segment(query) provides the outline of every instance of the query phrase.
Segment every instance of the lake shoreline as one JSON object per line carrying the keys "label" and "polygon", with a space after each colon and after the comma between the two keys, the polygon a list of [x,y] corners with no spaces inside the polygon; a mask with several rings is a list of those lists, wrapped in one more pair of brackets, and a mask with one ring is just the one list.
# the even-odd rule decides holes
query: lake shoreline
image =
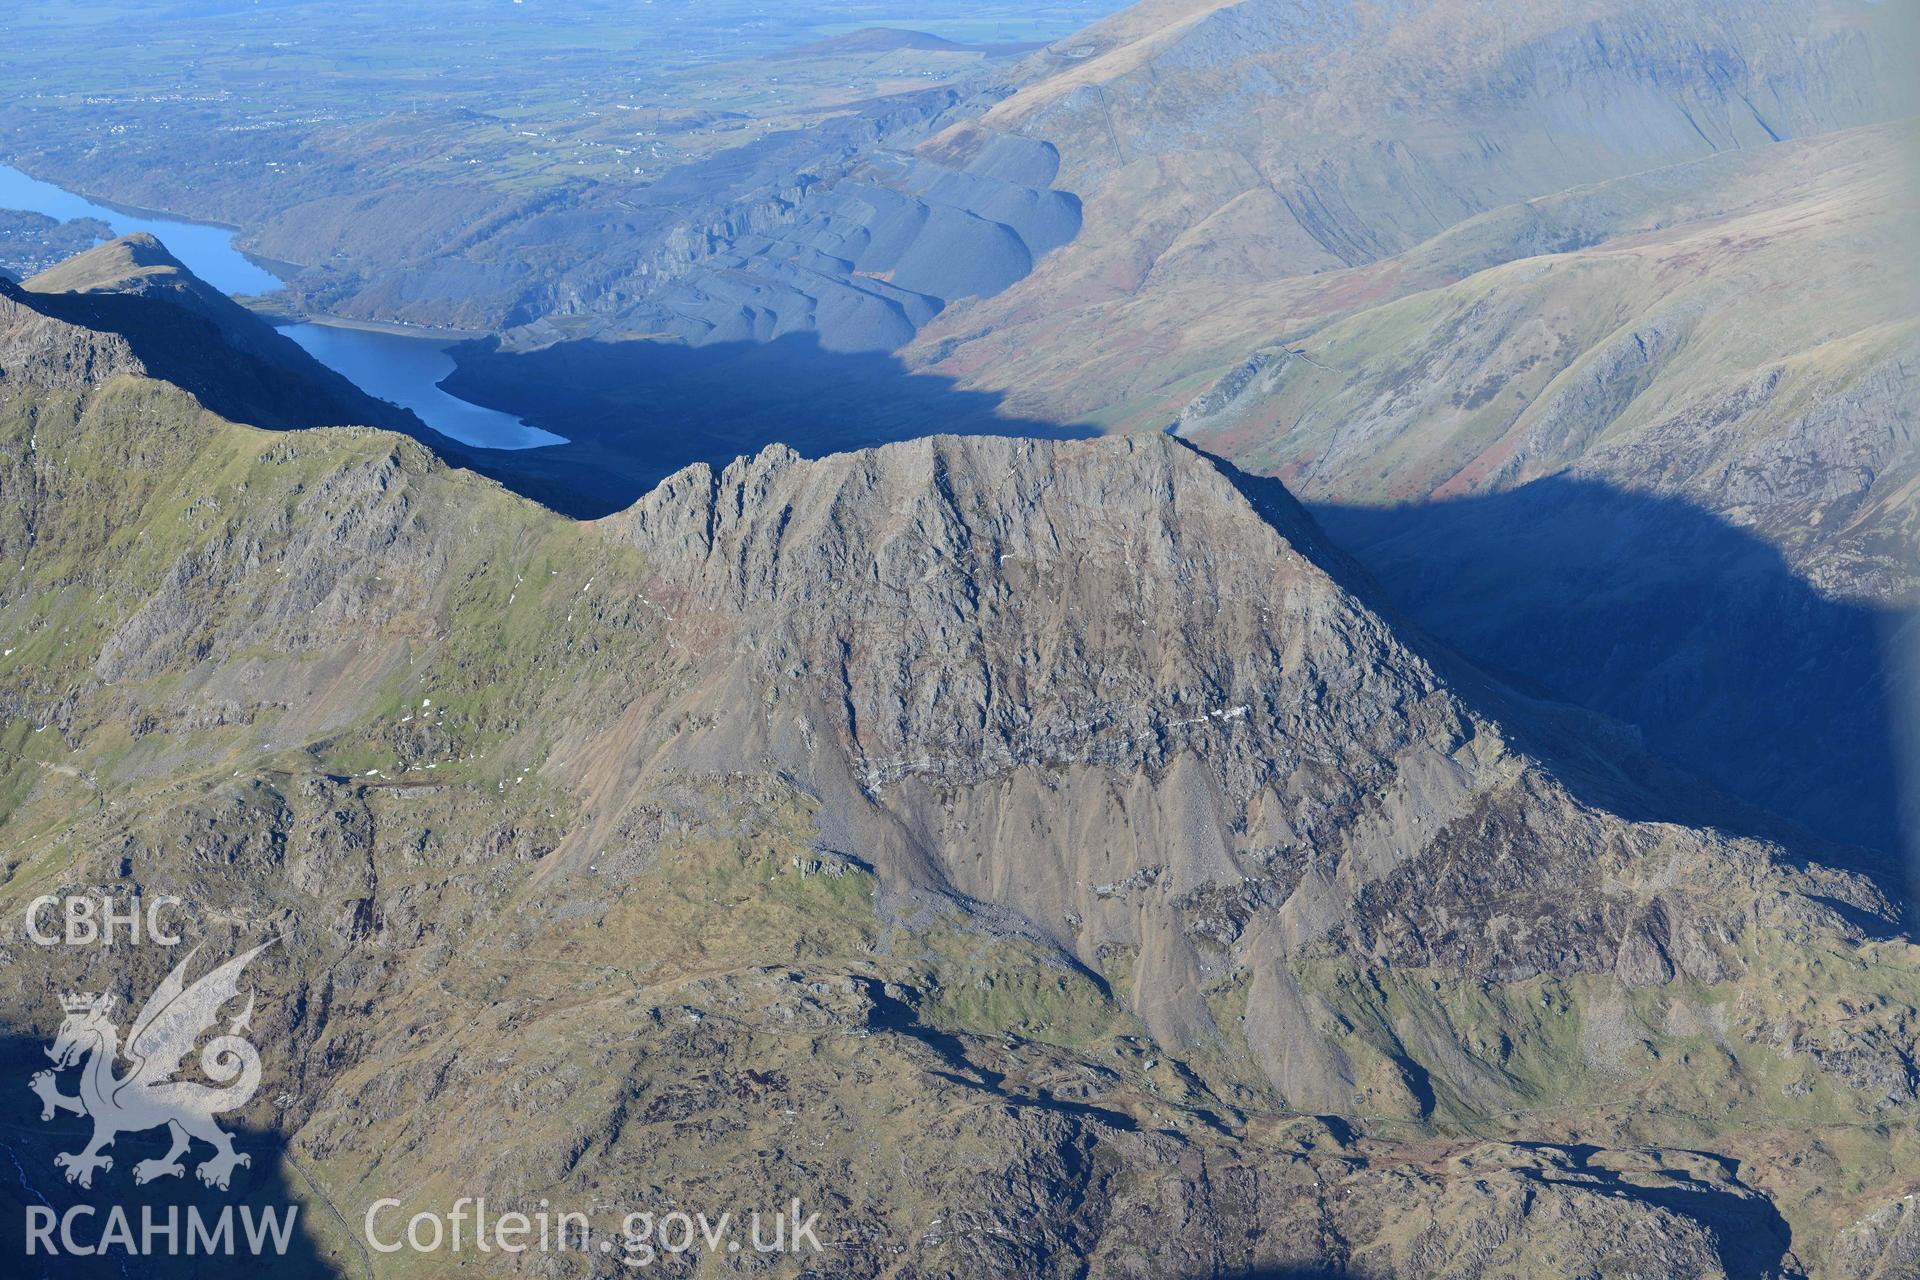
{"label": "lake shoreline", "polygon": [[371,320],[302,309],[284,304],[268,295],[244,300],[249,309],[279,329],[304,323],[425,340],[434,340],[448,346],[491,336],[490,331],[448,327],[435,327],[388,321]]}
{"label": "lake shoreline", "polygon": [[155,235],[186,268],[208,284],[235,299],[326,366],[374,397],[407,408],[438,434],[470,448],[509,451],[565,444],[566,437],[531,425],[504,411],[463,399],[439,385],[457,370],[449,349],[487,334],[479,331],[411,325],[313,313],[287,302],[284,276],[233,244],[235,229],[90,197],[6,165],[0,165],[0,207],[25,209],[65,221],[79,217],[98,218],[118,237],[139,231]]}
{"label": "lake shoreline", "polygon": [[[398,322],[359,319],[293,307],[276,300],[288,277],[309,269],[307,264],[272,257],[246,249],[236,242],[231,245],[234,252],[281,280],[281,289],[267,293],[237,296],[247,307],[277,328],[304,322],[412,337],[443,338],[450,344],[490,336],[488,331],[457,328],[434,328]],[[60,188],[74,197],[130,217],[159,221],[189,223],[228,232],[236,238],[247,228],[223,220],[152,208],[86,191],[23,169],[15,160],[0,161],[31,180]]]}
{"label": "lake shoreline", "polygon": [[[225,231],[235,238],[244,233],[246,227],[216,219],[153,208],[107,197],[69,186],[65,182],[39,176],[23,168],[13,159],[0,159],[0,164],[12,169],[33,181],[53,186],[79,199],[129,217],[149,220],[184,223]],[[283,288],[286,276],[308,270],[308,265],[271,257],[248,250],[234,242],[233,251],[264,271],[281,280]]]}

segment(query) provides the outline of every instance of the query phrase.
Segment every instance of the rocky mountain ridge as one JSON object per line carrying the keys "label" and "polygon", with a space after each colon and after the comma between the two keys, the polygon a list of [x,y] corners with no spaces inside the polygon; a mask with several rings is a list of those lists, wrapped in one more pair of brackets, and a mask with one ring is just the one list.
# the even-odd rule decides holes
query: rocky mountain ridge
{"label": "rocky mountain ridge", "polygon": [[[257,1021],[270,1076],[247,1120],[301,1170],[319,1271],[357,1266],[349,1222],[388,1189],[595,1202],[648,1186],[689,1202],[806,1199],[827,1209],[845,1273],[1201,1274],[1303,1265],[1389,1275],[1525,1276],[1550,1266],[1692,1275],[1863,1275],[1899,1263],[1918,965],[1881,886],[1639,754],[1627,732],[1486,678],[1402,623],[1286,492],[1163,438],[1077,442],[936,438],[810,461],[785,450],[679,473],[631,510],[589,525],[563,520],[393,435],[364,429],[264,432],[223,422],[180,390],[115,362],[121,341],[100,334],[97,360],[59,359],[60,379],[0,378],[6,439],[0,672],[0,898],[13,908],[41,892],[177,893],[213,950],[277,931]],[[90,983],[132,997],[165,958],[60,955],[9,935],[0,1010],[23,1043],[48,1032],[45,992]],[[525,1141],[481,1144],[447,1114],[510,1115]],[[66,1196],[38,1142],[18,1152],[32,1190]]]}
{"label": "rocky mountain ridge", "polygon": [[[1519,210],[1540,236],[1542,253],[1358,309],[1258,353],[1187,408],[1182,434],[1255,470],[1283,475],[1421,623],[1478,659],[1638,725],[1654,748],[1748,798],[1775,805],[1815,829],[1895,852],[1901,848],[1895,736],[1920,574],[1914,480],[1915,261],[1905,220],[1914,192],[1902,163],[1914,132],[1905,125],[1838,134],[1565,193]],[[1508,233],[1465,225],[1419,255],[1456,262]]]}
{"label": "rocky mountain ridge", "polygon": [[19,367],[0,365],[40,386],[79,390],[116,373],[144,374],[182,387],[230,419],[271,428],[359,424],[381,426],[443,441],[410,412],[362,392],[343,376],[322,365],[251,312],[195,277],[153,235],[138,233],[92,247],[17,285],[0,282],[0,306],[6,307],[13,342],[38,347],[38,355],[18,352]]}

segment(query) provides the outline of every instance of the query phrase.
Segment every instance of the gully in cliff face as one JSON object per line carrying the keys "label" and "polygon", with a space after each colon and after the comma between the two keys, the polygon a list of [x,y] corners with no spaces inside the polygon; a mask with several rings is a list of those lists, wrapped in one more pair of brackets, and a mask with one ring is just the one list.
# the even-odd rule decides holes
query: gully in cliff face
{"label": "gully in cliff face", "polygon": [[[1914,1273],[1920,967],[1898,867],[1906,686],[1885,652],[1912,631],[1911,262],[1896,252],[1911,43],[1880,5],[1295,5],[1277,0],[1069,0],[1038,16],[982,0],[925,0],[927,32],[845,31],[831,0],[751,16],[582,3],[472,7],[451,45],[429,7],[355,14],[313,4],[153,14],[140,50],[57,6],[30,17],[32,58],[0,63],[0,137],[36,138],[31,165],[90,189],[232,218],[238,243],[286,257],[282,299],[233,299],[150,234],[98,243],[0,292],[0,1071],[0,1274],[203,1278],[260,1269],[310,1277],[678,1270],[843,1276],[1881,1277]],[[249,308],[323,307],[396,326],[471,328],[446,388],[567,437],[541,449],[477,448],[343,378]],[[97,98],[81,134],[48,76]],[[189,60],[194,74],[158,131],[150,109]]]}

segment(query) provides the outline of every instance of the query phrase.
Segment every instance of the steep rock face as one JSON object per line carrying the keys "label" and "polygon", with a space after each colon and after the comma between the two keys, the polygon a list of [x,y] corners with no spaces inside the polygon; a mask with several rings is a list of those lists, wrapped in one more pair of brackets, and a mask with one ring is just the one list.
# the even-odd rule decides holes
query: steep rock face
{"label": "steep rock face", "polygon": [[1349,266],[1400,251],[1483,209],[1588,181],[1901,114],[1912,93],[1898,69],[1898,46],[1875,47],[1874,40],[1899,28],[1845,4],[1816,9],[1764,0],[1685,6],[1634,0],[1599,7],[1548,2],[1496,6],[1357,6],[1296,0],[1184,0],[1138,6],[1088,29],[1041,58],[1029,84],[987,113],[990,126],[1052,137],[1069,155],[1067,179],[1085,192],[1125,165],[1190,151],[1196,136],[1220,151],[1239,151],[1271,180],[1294,224],[1326,257]]}
{"label": "steep rock face", "polygon": [[[1606,810],[1680,805],[1642,790],[1657,774],[1618,731],[1531,703],[1409,643],[1355,594],[1361,581],[1278,486],[1235,477],[1175,443],[1151,438],[1078,444],[936,439],[808,463],[781,449],[717,473],[693,468],[606,525],[640,549],[655,576],[645,590],[693,666],[685,688],[661,704],[676,732],[642,751],[679,768],[761,758],[819,796],[823,839],[899,882],[1009,909],[1120,992],[1161,1042],[1221,1054],[1221,1078],[1309,1110],[1354,1111],[1377,1088],[1337,1041],[1323,997],[1302,994],[1296,965],[1306,956],[1503,982],[1612,973],[1631,986],[1724,979],[1741,966],[1727,944],[1775,912],[1765,885],[1794,879],[1761,844],[1625,821]],[[1454,1059],[1459,1097],[1489,1104],[1512,1084]],[[584,850],[621,821],[614,802],[576,842]]]}
{"label": "steep rock face", "polygon": [[0,281],[0,350],[0,374],[11,384],[10,388],[42,391],[77,390],[91,386],[119,372],[142,369],[125,337],[55,320],[34,308],[16,285]]}
{"label": "steep rock face", "polygon": [[[1876,1224],[1909,1162],[1917,963],[1870,882],[1705,823],[1746,816],[1647,766],[1617,727],[1503,690],[1369,604],[1370,589],[1277,485],[1233,474],[1170,439],[1055,444],[939,438],[807,463],[785,451],[681,474],[629,513],[588,526],[564,521],[381,431],[265,432],[223,423],[178,389],[107,367],[45,388],[0,381],[0,650],[0,948],[9,1070],[52,1030],[47,991],[104,987],[131,1001],[157,984],[171,956],[27,946],[16,923],[39,892],[175,893],[208,956],[279,937],[260,969],[256,1031],[269,1074],[244,1123],[283,1142],[321,1254],[352,1264],[366,1206],[394,1190],[627,1205],[637,1187],[729,1207],[803,1200],[833,1227],[840,1272],[980,1275],[1185,1274],[1332,1266],[1396,1277],[1536,1275],[1569,1265],[1652,1274],[1789,1274],[1839,1256],[1890,1256]],[[73,1197],[49,1161],[62,1138],[23,1113],[7,1117],[24,1181],[0,1197]],[[517,1142],[475,1135],[471,1114],[507,1117]]]}
{"label": "steep rock face", "polygon": [[[1258,353],[1186,409],[1181,433],[1255,470],[1281,475],[1423,624],[1477,659],[1639,725],[1652,746],[1728,788],[1841,838],[1896,848],[1898,799],[1891,760],[1896,681],[1888,638],[1920,599],[1916,495],[1914,261],[1901,211],[1913,207],[1904,157],[1914,133],[1901,126],[1852,131],[1529,202],[1524,214],[1549,251],[1353,312]],[[1505,231],[1482,220],[1421,247],[1407,266],[1470,261]]]}
{"label": "steep rock face", "polygon": [[[1914,194],[1902,161],[1916,134],[1907,124],[1859,130],[1559,194],[1458,227],[1408,257],[1407,267],[1440,283],[1305,331],[1261,352],[1186,408],[1181,432],[1285,479],[1307,499],[1376,503],[1458,498],[1509,490],[1548,475],[1581,475],[1682,498],[1755,530],[1833,592],[1893,601],[1914,595],[1913,570],[1863,546],[1898,504],[1911,466],[1911,426],[1901,408],[1912,355],[1916,277],[1899,214]],[[1523,222],[1536,243],[1522,262],[1477,266]]]}
{"label": "steep rock face", "polygon": [[[995,298],[951,309],[923,334],[914,358],[978,385],[1012,389],[1059,417],[1088,413],[1157,427],[1178,410],[1183,380],[1248,355],[1246,305],[1254,291],[1390,258],[1468,219],[1504,205],[1722,153],[1904,116],[1913,110],[1910,33],[1899,17],[1872,5],[1807,6],[1751,0],[1704,6],[1629,0],[1599,6],[1559,3],[1362,6],[1289,0],[1181,0],[1137,5],[1030,60],[1024,83],[980,119],[986,127],[1048,139],[1062,154],[1062,183],[1084,201],[1083,233],[1027,280]],[[1297,325],[1313,291],[1292,289],[1253,308],[1255,332]],[[1525,255],[1525,243],[1506,245],[1503,261]]]}
{"label": "steep rock face", "polygon": [[1920,1218],[1916,1217],[1916,1196],[1911,1194],[1880,1208],[1851,1227],[1837,1240],[1833,1252],[1835,1261],[1834,1274],[1848,1279],[1903,1275],[1920,1271]]}

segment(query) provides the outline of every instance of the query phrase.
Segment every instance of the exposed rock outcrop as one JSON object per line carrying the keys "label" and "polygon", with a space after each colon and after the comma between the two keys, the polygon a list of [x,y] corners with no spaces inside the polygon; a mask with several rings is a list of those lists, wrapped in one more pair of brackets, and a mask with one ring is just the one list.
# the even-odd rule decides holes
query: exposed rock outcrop
{"label": "exposed rock outcrop", "polygon": [[[116,364],[43,360],[57,378],[0,379],[0,908],[14,922],[40,892],[174,894],[208,955],[267,937],[254,1030],[269,1072],[248,1115],[341,1215],[312,1214],[316,1251],[350,1259],[366,1205],[395,1186],[593,1205],[607,1231],[631,1195],[740,1207],[800,1197],[830,1224],[842,1274],[1201,1274],[1294,1267],[1493,1277],[1555,1270],[1782,1277],[1897,1252],[1851,1228],[1897,1198],[1915,1094],[1920,965],[1878,886],[1648,759],[1620,726],[1519,692],[1470,668],[1396,617],[1287,493],[1162,437],[1072,443],[940,437],[809,462],[786,450],[682,472],[630,511],[573,524],[378,430],[266,432],[224,423],[183,391]],[[45,992],[90,984],[129,999],[159,983],[170,957],[31,946],[1,934],[0,1017],[22,1046],[51,1032]],[[17,1199],[75,1194],[46,1175],[57,1134],[21,1118]],[[1864,1171],[1842,1186],[1824,1146],[1841,1133]],[[472,1114],[503,1116],[516,1141],[473,1130]]]}

